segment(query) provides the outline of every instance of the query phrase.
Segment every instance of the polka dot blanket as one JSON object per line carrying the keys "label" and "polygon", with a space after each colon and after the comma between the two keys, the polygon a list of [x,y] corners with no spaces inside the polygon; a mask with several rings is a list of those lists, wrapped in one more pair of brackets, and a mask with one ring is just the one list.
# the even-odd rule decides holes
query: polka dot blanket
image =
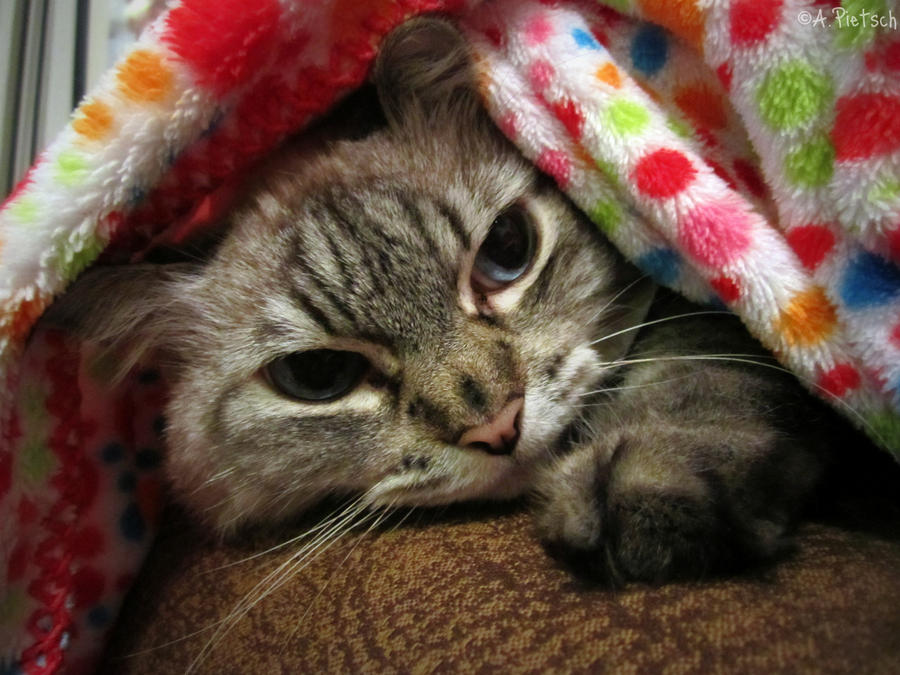
{"label": "polka dot blanket", "polygon": [[725,305],[809,387],[895,455],[900,456],[900,18],[888,0],[805,1],[801,0],[558,0],[175,0],[74,113],[68,126],[37,161],[0,213],[0,672],[89,672],[150,539],[159,509],[163,382],[148,365],[114,388],[105,384],[80,344],[61,332],[34,328],[44,308],[92,262],[127,263],[190,217],[219,187],[362,82],[383,36],[408,16],[437,10],[456,18],[473,47],[481,94],[498,125],[529,159],[552,177],[627,256],[659,281],[696,300]]}

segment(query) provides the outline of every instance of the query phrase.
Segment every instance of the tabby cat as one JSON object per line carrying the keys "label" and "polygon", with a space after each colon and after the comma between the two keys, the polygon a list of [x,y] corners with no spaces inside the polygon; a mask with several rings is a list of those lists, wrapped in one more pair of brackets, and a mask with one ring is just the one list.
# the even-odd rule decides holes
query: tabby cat
{"label": "tabby cat", "polygon": [[49,319],[72,326],[120,355],[156,354],[173,386],[167,410],[168,478],[178,498],[222,532],[289,518],[328,495],[359,494],[370,508],[533,495],[541,535],[609,580],[660,581],[728,570],[777,555],[797,513],[823,473],[825,443],[796,437],[789,421],[817,414],[813,403],[724,312],[705,312],[660,292],[617,254],[586,218],[497,131],[476,100],[466,47],[453,26],[429,17],[398,28],[383,47],[373,77],[385,122],[363,132],[359,122],[339,139],[289,146],[262,168],[242,205],[229,216],[227,233],[206,262],[99,268],[85,275],[52,310]]}

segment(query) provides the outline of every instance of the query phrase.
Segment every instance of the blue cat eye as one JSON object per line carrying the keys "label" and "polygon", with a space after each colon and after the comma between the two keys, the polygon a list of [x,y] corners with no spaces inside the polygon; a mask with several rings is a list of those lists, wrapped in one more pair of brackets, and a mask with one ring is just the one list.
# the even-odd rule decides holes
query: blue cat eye
{"label": "blue cat eye", "polygon": [[519,279],[530,267],[536,248],[536,233],[530,217],[521,206],[514,205],[503,212],[495,219],[485,239],[477,252],[472,272],[472,284],[478,291],[491,292],[499,290]]}
{"label": "blue cat eye", "polygon": [[293,353],[279,358],[266,365],[265,372],[268,380],[274,388],[285,395],[298,400],[319,402],[333,400],[344,396],[355,388],[369,368],[369,360],[355,352],[321,349]]}

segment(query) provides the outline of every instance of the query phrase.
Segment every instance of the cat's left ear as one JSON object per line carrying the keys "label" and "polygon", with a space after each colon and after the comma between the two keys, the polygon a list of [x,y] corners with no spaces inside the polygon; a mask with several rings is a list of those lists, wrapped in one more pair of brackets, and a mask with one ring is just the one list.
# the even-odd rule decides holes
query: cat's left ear
{"label": "cat's left ear", "polygon": [[395,127],[438,120],[450,110],[457,114],[477,114],[480,104],[476,93],[468,43],[456,27],[448,21],[432,17],[423,17],[406,22],[386,37],[375,63],[373,79],[381,105],[390,124]]}

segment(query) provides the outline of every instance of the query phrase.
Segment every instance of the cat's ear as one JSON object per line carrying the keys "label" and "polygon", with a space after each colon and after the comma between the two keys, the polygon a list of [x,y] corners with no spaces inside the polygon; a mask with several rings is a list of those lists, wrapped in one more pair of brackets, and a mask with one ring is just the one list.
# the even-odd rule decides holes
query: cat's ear
{"label": "cat's ear", "polygon": [[474,112],[479,106],[474,86],[474,79],[468,44],[457,28],[448,21],[432,17],[423,17],[405,23],[391,33],[382,44],[375,66],[373,79],[381,105],[389,122],[394,126],[403,126],[412,122],[434,120],[444,111],[452,108],[456,112]]}
{"label": "cat's ear", "polygon": [[163,345],[168,328],[187,318],[179,315],[176,308],[190,281],[196,278],[199,266],[192,263],[163,264],[135,264],[95,268],[85,273],[61,296],[50,306],[41,319],[43,323],[64,329],[79,338],[100,344],[105,353],[115,353],[117,362],[113,378],[121,377],[148,352]]}

